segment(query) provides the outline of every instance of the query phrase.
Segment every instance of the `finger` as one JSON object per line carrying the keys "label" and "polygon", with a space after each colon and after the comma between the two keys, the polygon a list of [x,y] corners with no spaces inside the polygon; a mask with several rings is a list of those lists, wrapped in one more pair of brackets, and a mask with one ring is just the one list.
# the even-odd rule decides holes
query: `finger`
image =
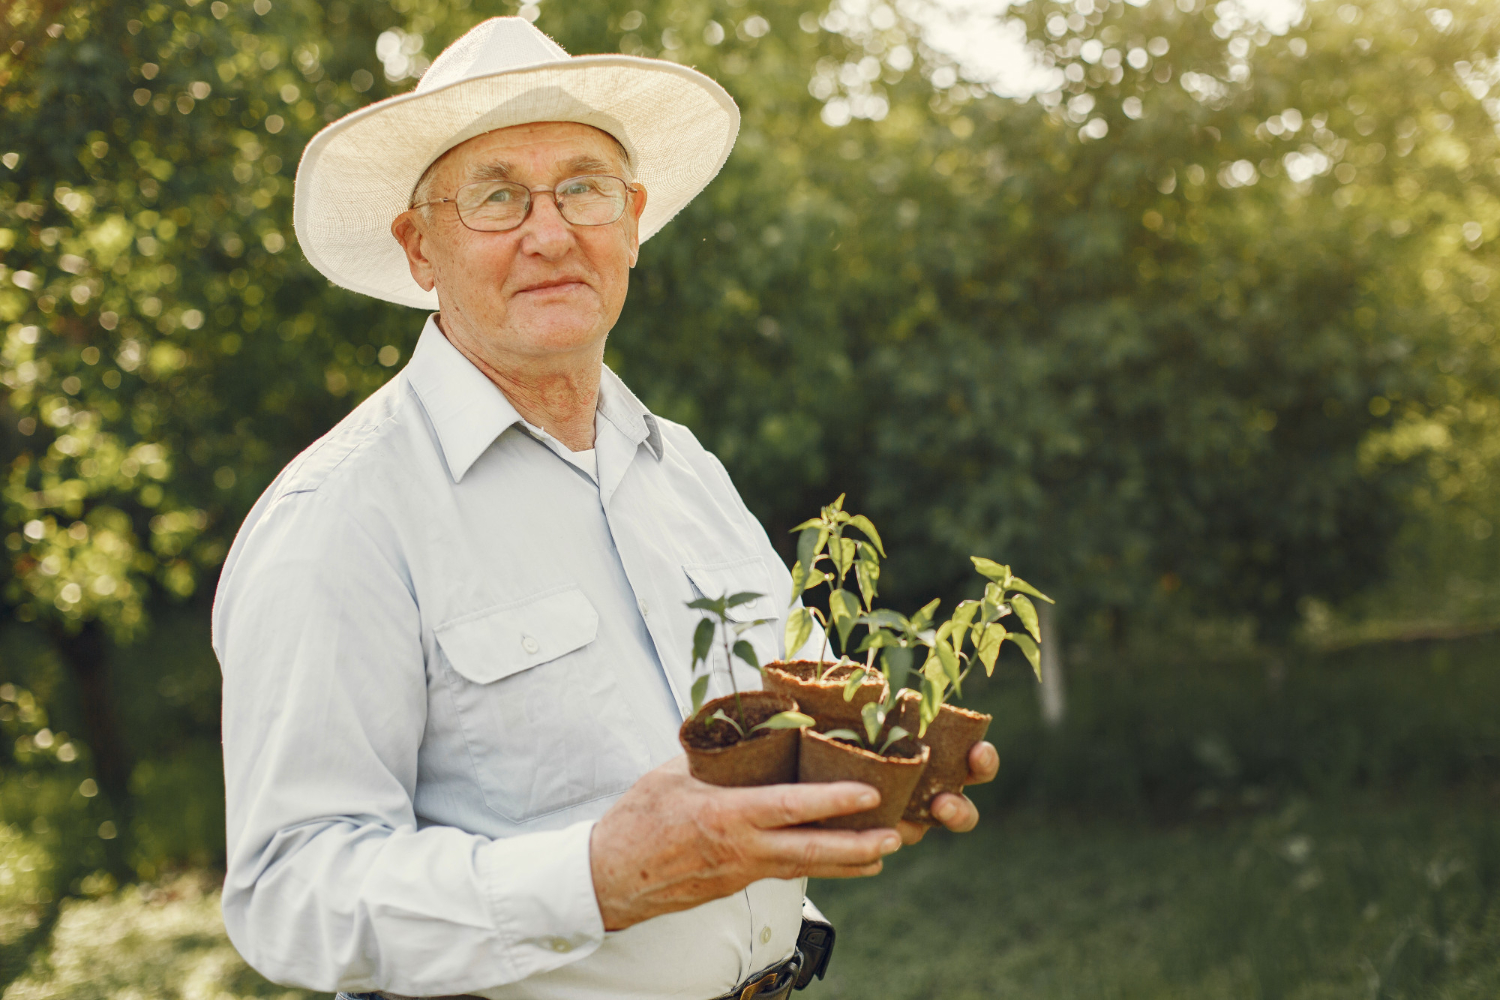
{"label": "finger", "polygon": [[841,867],[833,866],[806,871],[805,876],[811,878],[830,879],[867,877],[881,873],[883,866],[883,862],[876,862],[870,865],[854,867],[850,866]]}
{"label": "finger", "polygon": [[991,782],[997,775],[1000,762],[998,752],[992,743],[981,741],[971,748],[968,757],[970,773],[965,784],[979,784]]}
{"label": "finger", "polygon": [[900,839],[896,831],[887,828],[861,831],[847,830],[789,829],[765,832],[759,839],[756,852],[784,878],[800,877],[821,870],[836,868],[863,868],[879,863],[882,859],[900,848]]}
{"label": "finger", "polygon": [[942,793],[935,798],[931,809],[932,815],[948,829],[954,832],[968,832],[976,826],[979,818],[978,810],[967,797],[950,793]]}
{"label": "finger", "polygon": [[740,812],[749,823],[763,829],[790,827],[867,810],[879,805],[879,793],[871,786],[860,782],[843,781],[839,782],[773,785],[725,790],[725,803],[729,808]]}
{"label": "finger", "polygon": [[920,842],[927,830],[926,825],[903,820],[898,822],[897,831],[904,845],[911,845]]}

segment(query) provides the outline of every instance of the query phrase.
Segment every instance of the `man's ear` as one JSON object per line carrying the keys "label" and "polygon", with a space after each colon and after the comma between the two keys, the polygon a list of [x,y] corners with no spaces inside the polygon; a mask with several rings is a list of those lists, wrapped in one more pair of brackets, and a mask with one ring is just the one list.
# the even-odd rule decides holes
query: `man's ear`
{"label": "man's ear", "polygon": [[633,269],[637,262],[639,251],[639,221],[646,205],[647,199],[647,193],[645,188],[636,184],[631,191],[631,202],[627,210],[630,217],[629,232],[630,246],[630,265]]}
{"label": "man's ear", "polygon": [[404,212],[393,221],[391,228],[392,235],[402,247],[406,255],[413,280],[425,291],[431,291],[435,285],[435,270],[425,251],[426,233],[425,219],[418,219],[421,209]]}

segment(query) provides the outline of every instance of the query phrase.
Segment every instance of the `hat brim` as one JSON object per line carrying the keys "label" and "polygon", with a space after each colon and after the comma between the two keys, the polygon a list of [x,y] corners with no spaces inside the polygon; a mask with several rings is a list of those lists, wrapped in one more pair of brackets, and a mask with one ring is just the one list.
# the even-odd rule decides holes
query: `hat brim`
{"label": "hat brim", "polygon": [[395,96],[356,111],[327,126],[308,143],[297,172],[294,206],[294,229],[306,258],[336,285],[384,300],[423,309],[437,309],[437,294],[424,290],[412,279],[405,254],[390,232],[391,222],[408,207],[413,188],[428,166],[448,150],[473,137],[499,128],[544,121],[573,121],[595,126],[616,137],[631,156],[635,178],[649,193],[638,234],[643,242],[662,228],[719,172],[733,147],[739,125],[738,107],[724,89],[703,74],[667,61],[620,55],[586,56],[462,80],[433,90]]}

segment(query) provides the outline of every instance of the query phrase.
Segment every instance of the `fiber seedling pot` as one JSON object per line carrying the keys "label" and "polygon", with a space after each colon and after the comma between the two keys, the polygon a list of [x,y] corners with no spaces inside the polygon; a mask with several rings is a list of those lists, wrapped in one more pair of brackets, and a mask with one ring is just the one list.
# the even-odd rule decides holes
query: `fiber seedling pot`
{"label": "fiber seedling pot", "polygon": [[887,720],[887,725],[899,725],[913,735],[898,742],[897,746],[919,744],[931,750],[928,763],[915,788],[902,818],[928,826],[938,825],[930,811],[933,798],[943,792],[961,794],[969,772],[968,755],[973,746],[983,739],[993,717],[945,703],[921,739],[915,735],[920,729],[919,694],[908,688],[899,695],[896,709]]}
{"label": "fiber seedling pot", "polygon": [[819,732],[840,728],[862,730],[861,710],[865,704],[882,700],[886,695],[886,681],[878,674],[865,676],[850,702],[843,699],[843,689],[856,665],[842,665],[833,669],[827,678],[819,679],[819,674],[826,664],[805,660],[772,662],[765,667],[766,689],[794,698],[800,711],[815,719]]}
{"label": "fiber seedling pot", "polygon": [[881,793],[881,803],[871,810],[823,820],[813,825],[825,828],[856,829],[895,827],[928,762],[928,747],[913,744],[905,748],[892,747],[890,754],[884,756],[805,728],[802,732],[798,777],[800,782],[860,781],[873,786]]}
{"label": "fiber seedling pot", "polygon": [[[797,729],[763,730],[752,732],[744,738],[731,726],[721,721],[709,722],[715,711],[722,708],[727,715],[737,720],[734,695],[709,700],[698,714],[683,722],[679,732],[679,740],[685,751],[692,776],[707,783],[719,786],[740,787],[796,782],[798,777],[799,742]],[[748,691],[740,694],[747,730],[781,712],[799,710],[793,698],[770,691]]]}

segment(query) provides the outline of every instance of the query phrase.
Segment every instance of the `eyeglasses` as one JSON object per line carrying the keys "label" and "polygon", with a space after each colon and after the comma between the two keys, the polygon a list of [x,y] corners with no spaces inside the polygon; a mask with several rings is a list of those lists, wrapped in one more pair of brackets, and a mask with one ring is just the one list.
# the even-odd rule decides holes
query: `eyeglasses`
{"label": "eyeglasses", "polygon": [[611,224],[623,215],[630,193],[635,187],[620,178],[606,175],[584,175],[563,180],[551,188],[531,188],[516,182],[496,180],[474,182],[460,186],[452,198],[442,198],[410,206],[414,209],[427,205],[454,202],[460,221],[470,230],[485,232],[501,232],[519,227],[529,217],[534,195],[551,194],[564,221],[577,226],[599,226]]}

